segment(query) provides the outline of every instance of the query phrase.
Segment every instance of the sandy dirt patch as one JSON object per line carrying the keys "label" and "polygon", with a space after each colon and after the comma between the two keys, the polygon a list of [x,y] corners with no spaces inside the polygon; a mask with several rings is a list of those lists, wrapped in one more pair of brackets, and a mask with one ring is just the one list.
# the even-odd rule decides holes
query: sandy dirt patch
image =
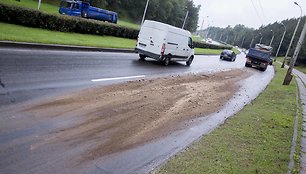
{"label": "sandy dirt patch", "polygon": [[128,149],[167,135],[174,131],[182,129],[192,125],[195,118],[204,116],[210,113],[218,111],[233,95],[239,88],[238,82],[251,74],[248,71],[239,69],[207,75],[199,74],[195,75],[193,74],[182,76],[173,76],[165,78],[149,79],[145,79],[107,86],[101,86],[81,91],[68,95],[59,97],[30,107],[22,112],[28,113],[37,120],[49,118],[55,118],[71,119],[69,126],[65,126],[52,131],[45,135],[43,140],[30,146],[33,149],[60,142],[71,147],[83,145],[88,148],[85,154],[81,154],[80,162],[91,160],[113,153]]}

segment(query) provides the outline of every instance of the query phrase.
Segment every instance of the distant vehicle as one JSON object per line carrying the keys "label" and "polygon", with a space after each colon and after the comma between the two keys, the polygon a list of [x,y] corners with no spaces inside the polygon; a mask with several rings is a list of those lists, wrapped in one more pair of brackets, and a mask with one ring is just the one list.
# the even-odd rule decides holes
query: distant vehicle
{"label": "distant vehicle", "polygon": [[159,22],[148,20],[146,20],[141,27],[138,37],[135,52],[139,54],[140,60],[145,60],[146,57],[152,58],[163,62],[166,67],[171,61],[186,61],[186,65],[190,66],[194,58],[194,48],[190,32],[170,25]]}
{"label": "distant vehicle", "polygon": [[220,59],[222,60],[226,60],[235,61],[236,59],[236,53],[234,51],[230,50],[226,50],[228,49],[224,50],[223,50],[220,55]]}
{"label": "distant vehicle", "polygon": [[253,66],[261,70],[261,71],[265,71],[270,63],[271,66],[273,61],[271,57],[271,55],[272,47],[264,45],[265,44],[256,44],[255,48],[250,48],[246,56],[246,61],[245,66],[247,67],[251,67]]}
{"label": "distant vehicle", "polygon": [[71,16],[80,16],[84,18],[88,18],[97,20],[110,22],[116,24],[118,19],[118,16],[116,12],[114,12],[98,8],[91,6],[90,5],[88,2],[82,1],[75,1],[67,0],[63,0],[60,2],[59,13],[62,14],[63,14]]}

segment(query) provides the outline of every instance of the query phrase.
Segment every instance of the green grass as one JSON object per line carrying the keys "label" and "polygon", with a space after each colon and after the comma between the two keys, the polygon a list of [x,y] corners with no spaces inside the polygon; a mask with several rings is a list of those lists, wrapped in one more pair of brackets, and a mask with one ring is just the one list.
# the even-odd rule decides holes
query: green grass
{"label": "green grass", "polygon": [[[272,174],[281,173],[286,173],[288,164],[296,110],[296,83],[292,83],[288,86],[282,85],[286,70],[276,66],[276,75],[265,91],[256,99],[237,114],[229,119],[224,124],[192,145],[185,151],[177,155],[160,169],[159,173],[200,173],[223,174],[233,173],[237,174],[254,173]],[[297,148],[298,152],[294,155],[297,162],[299,158],[299,148]],[[294,172],[300,167],[298,162]]]}
{"label": "green grass", "polygon": [[296,69],[304,73],[306,73],[306,65],[301,65],[303,64],[299,65],[298,65],[294,67]]}
{"label": "green grass", "polygon": [[[294,68],[304,73],[306,73],[306,65],[300,64],[298,66],[297,64]],[[280,62],[283,62],[284,58],[285,57],[277,57],[276,60]],[[286,62],[285,60],[285,64],[288,65],[290,63],[288,59]]]}
{"label": "green grass", "polygon": [[140,24],[136,24],[127,20],[120,20],[119,18],[118,25],[119,25],[131,28],[136,29],[140,29]]}
{"label": "green grass", "polygon": [[82,34],[72,33],[68,33],[52,31],[42,29],[26,27],[10,24],[0,22],[0,40],[14,41],[23,42],[44,43],[51,44],[77,45],[82,46],[90,46],[110,48],[134,48],[137,41],[133,39],[129,39],[107,36],[102,36]]}
{"label": "green grass", "polygon": [[[26,27],[17,25],[4,23],[0,22],[0,40],[23,42],[54,44],[74,45],[81,46],[89,46],[109,48],[128,48],[132,49],[135,48],[136,40],[116,37],[91,35],[74,33],[68,33],[52,31],[42,29]],[[203,53],[203,50],[207,54],[220,54],[221,50],[206,49],[196,48],[195,51],[198,52]]]}
{"label": "green grass", "polygon": [[[31,9],[37,9],[38,7],[38,0],[37,1],[29,0],[20,0],[20,2],[19,2],[15,0],[1,0],[0,2],[4,4],[12,5],[21,7],[25,7]],[[40,11],[48,12],[49,13],[58,14],[58,11],[59,7],[57,6],[45,3],[43,1],[41,2]]]}

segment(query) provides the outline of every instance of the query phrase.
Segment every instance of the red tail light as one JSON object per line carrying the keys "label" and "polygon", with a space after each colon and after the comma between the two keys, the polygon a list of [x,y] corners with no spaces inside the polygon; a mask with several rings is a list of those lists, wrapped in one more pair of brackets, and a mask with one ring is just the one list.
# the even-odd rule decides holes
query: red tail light
{"label": "red tail light", "polygon": [[161,50],[161,55],[164,55],[165,51],[165,43],[163,43]]}

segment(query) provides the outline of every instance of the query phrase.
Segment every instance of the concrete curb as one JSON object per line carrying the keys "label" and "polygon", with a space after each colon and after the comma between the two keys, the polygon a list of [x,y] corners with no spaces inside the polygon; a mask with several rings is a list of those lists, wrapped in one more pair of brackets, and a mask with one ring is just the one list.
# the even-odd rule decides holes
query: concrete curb
{"label": "concrete curb", "polygon": [[[96,47],[80,46],[64,45],[56,44],[52,44],[34,43],[24,42],[4,41],[0,41],[0,48],[8,48],[33,49],[50,50],[54,50],[73,51],[85,51],[104,52],[108,52],[127,53],[135,53],[133,49],[112,48],[104,48]],[[209,56],[218,55],[220,54],[194,54],[197,55],[205,55]]]}
{"label": "concrete curb", "polygon": [[102,48],[96,47],[78,46],[64,45],[50,44],[34,43],[22,42],[4,41],[0,41],[0,47],[5,48],[20,48],[33,49],[52,50],[56,50],[75,51],[88,51],[107,52],[113,52],[130,53],[134,53],[134,50],[132,49],[128,49],[110,48]]}

